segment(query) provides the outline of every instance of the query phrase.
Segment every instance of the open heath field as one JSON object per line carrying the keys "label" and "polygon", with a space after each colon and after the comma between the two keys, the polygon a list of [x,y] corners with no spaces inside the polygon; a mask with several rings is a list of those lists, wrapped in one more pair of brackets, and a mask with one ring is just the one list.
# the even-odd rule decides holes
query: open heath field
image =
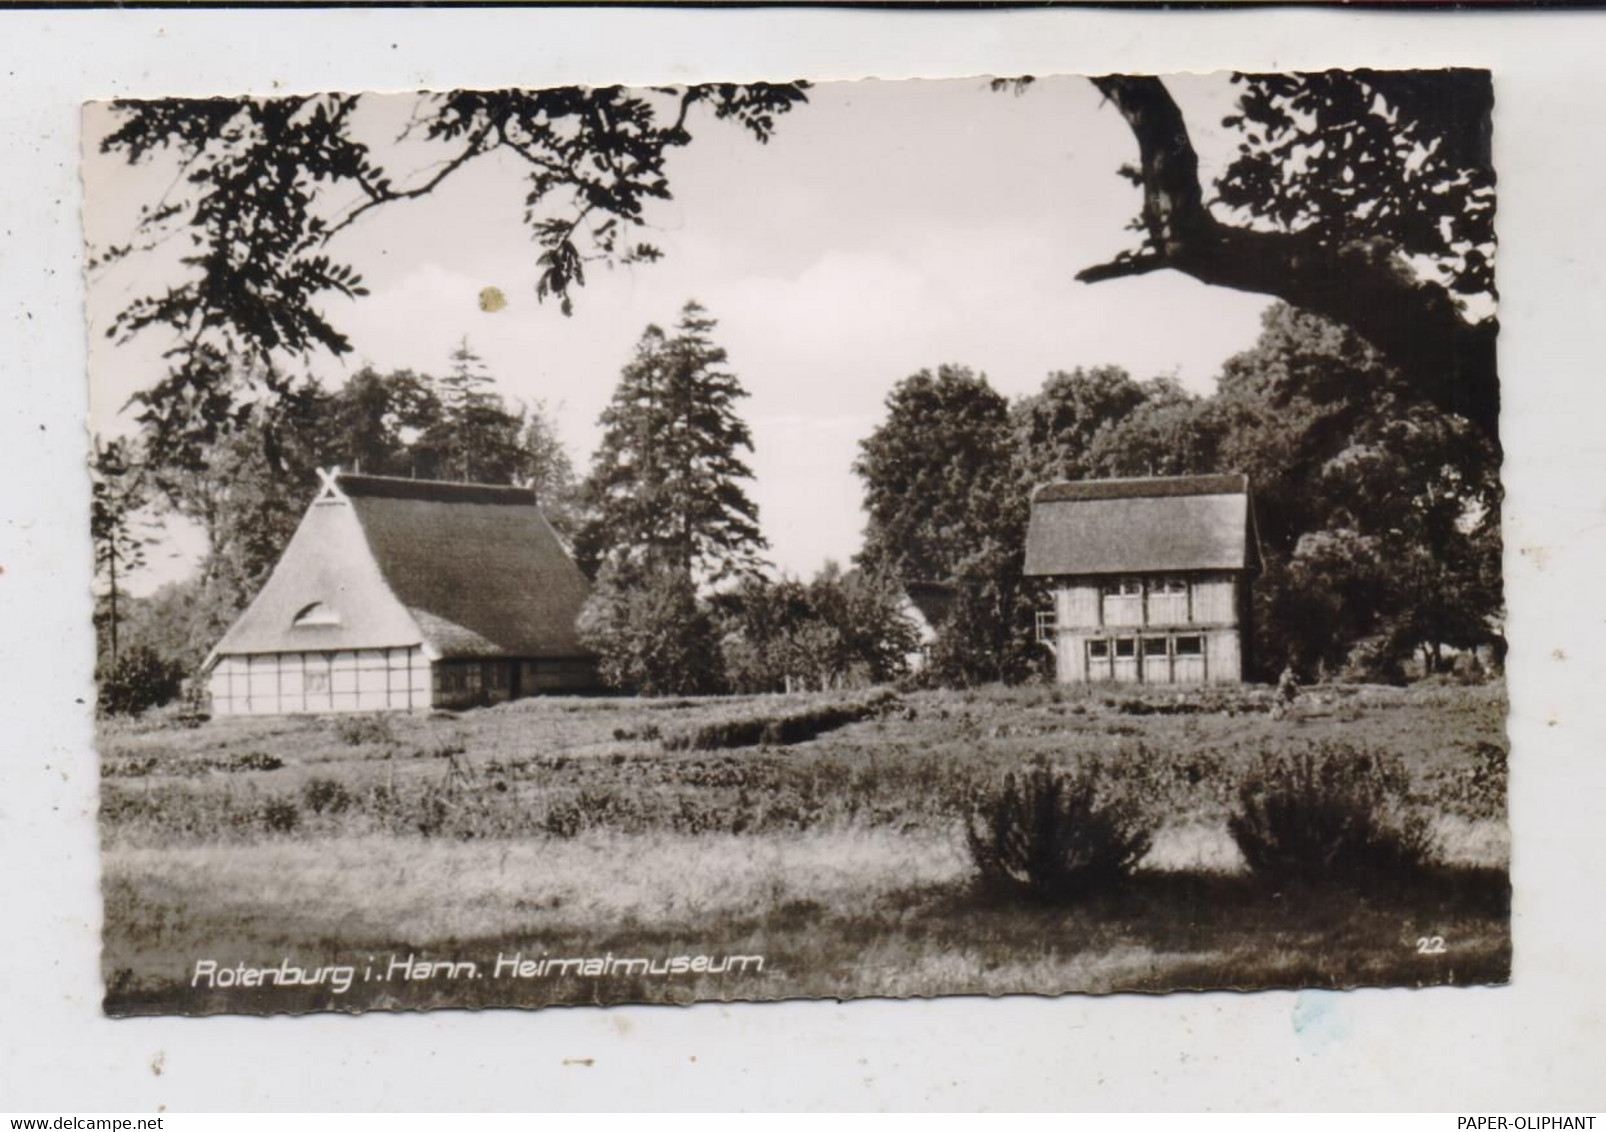
{"label": "open heath field", "polygon": [[[683,699],[538,698],[460,714],[105,722],[100,733],[106,1006],[113,1013],[399,1008],[914,995],[1158,991],[1187,988],[1459,984],[1504,981],[1510,970],[1505,698],[1499,685],[1312,688],[1284,713],[1268,691],[1061,691],[1047,687]],[[1245,777],[1268,755],[1338,750],[1353,758],[1397,758],[1407,774],[1401,803],[1428,818],[1434,855],[1416,875],[1381,890],[1267,879],[1249,868],[1229,828]],[[1141,814],[1154,836],[1135,871],[1120,884],[1059,902],[1028,899],[977,883],[966,818],[1005,776],[1042,764],[1088,775]]]}

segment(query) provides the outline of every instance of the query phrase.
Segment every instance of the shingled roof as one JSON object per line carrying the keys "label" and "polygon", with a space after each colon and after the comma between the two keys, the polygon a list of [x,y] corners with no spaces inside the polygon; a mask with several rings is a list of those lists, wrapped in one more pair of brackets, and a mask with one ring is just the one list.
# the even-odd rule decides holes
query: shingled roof
{"label": "shingled roof", "polygon": [[[591,588],[540,511],[532,491],[511,487],[343,474],[313,503],[262,591],[217,646],[213,655],[424,645],[439,657],[576,658],[592,655],[577,640],[576,620]],[[298,624],[299,614],[315,603],[328,607],[334,618]]]}
{"label": "shingled roof", "polygon": [[1052,483],[1034,493],[1027,539],[1025,573],[1034,576],[1091,576],[1173,571],[1258,569],[1260,560],[1247,479],[1243,475],[1179,476]]}

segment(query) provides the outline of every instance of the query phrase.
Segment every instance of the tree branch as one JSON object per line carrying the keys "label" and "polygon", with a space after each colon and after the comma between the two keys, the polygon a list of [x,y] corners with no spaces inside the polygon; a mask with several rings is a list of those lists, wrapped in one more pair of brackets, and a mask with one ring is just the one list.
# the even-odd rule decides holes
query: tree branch
{"label": "tree branch", "polygon": [[1386,356],[1412,386],[1439,408],[1467,417],[1498,444],[1499,391],[1495,355],[1496,321],[1466,322],[1457,302],[1443,286],[1418,280],[1391,247],[1378,241],[1358,241],[1335,246],[1300,232],[1267,231],[1221,224],[1204,204],[1197,159],[1182,113],[1160,79],[1152,77],[1106,76],[1090,80],[1123,116],[1138,143],[1143,201],[1141,223],[1147,234],[1141,249],[1080,272],[1076,278],[1091,283],[1172,268],[1209,284],[1270,295],[1350,327]]}
{"label": "tree branch", "polygon": [[380,205],[395,201],[417,199],[427,195],[465,164],[480,154],[491,127],[486,125],[475,132],[458,155],[444,162],[436,173],[422,184],[411,189],[398,191],[390,190],[380,192],[358,181],[370,198],[329,228],[320,241],[326,243],[334,236],[351,225],[365,213]]}
{"label": "tree branch", "polygon": [[1080,270],[1075,276],[1079,282],[1094,283],[1115,279],[1143,275],[1172,266],[1164,257],[1153,254],[1128,254],[1121,255],[1110,261]]}

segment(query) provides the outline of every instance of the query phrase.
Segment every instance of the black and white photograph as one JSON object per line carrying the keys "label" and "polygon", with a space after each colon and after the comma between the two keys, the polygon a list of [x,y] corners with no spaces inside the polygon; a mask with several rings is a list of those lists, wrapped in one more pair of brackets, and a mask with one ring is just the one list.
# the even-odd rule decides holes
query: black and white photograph
{"label": "black and white photograph", "polygon": [[1496,77],[1465,67],[308,93],[88,101],[82,151],[104,1012],[123,1016],[1233,990],[1504,985],[1513,971],[1493,136]]}

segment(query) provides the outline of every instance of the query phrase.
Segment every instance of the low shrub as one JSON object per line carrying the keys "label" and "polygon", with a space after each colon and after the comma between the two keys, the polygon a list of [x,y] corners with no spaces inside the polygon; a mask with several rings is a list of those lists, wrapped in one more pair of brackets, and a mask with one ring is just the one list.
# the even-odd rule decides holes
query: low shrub
{"label": "low shrub", "polygon": [[314,813],[340,814],[349,809],[355,800],[351,792],[340,782],[332,778],[317,776],[307,781],[302,790],[302,801],[306,808]]}
{"label": "low shrub", "polygon": [[270,771],[282,768],[285,764],[280,757],[263,751],[249,751],[226,757],[202,760],[204,766],[210,769],[219,769],[227,772]]}
{"label": "low shrub", "polygon": [[335,723],[335,733],[342,742],[350,746],[357,746],[394,742],[395,736],[390,721],[383,714],[351,715],[339,717]]}
{"label": "low shrub", "polygon": [[1115,889],[1131,874],[1152,845],[1153,829],[1143,812],[1128,800],[1101,796],[1097,766],[1063,771],[1041,762],[1025,772],[1007,774],[1000,784],[976,793],[965,822],[966,842],[982,888],[1049,902],[1062,902]]}
{"label": "low shrub", "polygon": [[1401,760],[1330,742],[1293,754],[1267,753],[1242,779],[1236,807],[1229,817],[1229,830],[1252,871],[1277,885],[1304,883],[1371,889],[1405,884],[1435,862],[1436,842],[1427,817],[1408,804],[1409,781]]}
{"label": "low shrub", "polygon": [[282,833],[294,832],[301,825],[301,812],[295,801],[288,798],[274,798],[263,804],[261,811],[261,819],[264,826],[271,832]]}

